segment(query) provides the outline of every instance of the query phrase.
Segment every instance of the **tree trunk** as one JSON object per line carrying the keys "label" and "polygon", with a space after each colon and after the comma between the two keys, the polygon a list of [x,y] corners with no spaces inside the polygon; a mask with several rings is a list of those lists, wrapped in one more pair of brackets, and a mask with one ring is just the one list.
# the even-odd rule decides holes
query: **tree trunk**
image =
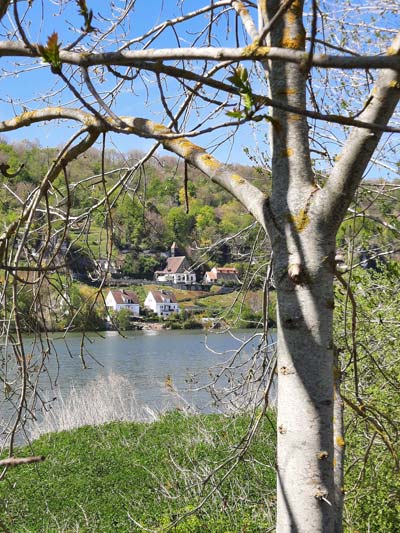
{"label": "tree trunk", "polygon": [[344,403],[341,394],[341,371],[339,365],[338,357],[335,350],[334,365],[334,417],[333,421],[334,441],[334,478],[335,496],[334,500],[335,526],[335,533],[343,533],[343,514],[344,492],[344,459],[345,451],[344,428]]}
{"label": "tree trunk", "polygon": [[[278,434],[277,479],[278,486],[277,533],[283,533],[332,533],[334,528],[333,433],[332,425],[333,415],[333,353],[332,330],[333,308],[333,271],[334,245],[324,244],[322,238],[303,238],[298,234],[298,247],[302,252],[302,262],[291,264],[284,243],[277,241],[274,248],[275,259],[274,274],[277,286],[278,304]],[[309,233],[315,235],[315,227]]]}

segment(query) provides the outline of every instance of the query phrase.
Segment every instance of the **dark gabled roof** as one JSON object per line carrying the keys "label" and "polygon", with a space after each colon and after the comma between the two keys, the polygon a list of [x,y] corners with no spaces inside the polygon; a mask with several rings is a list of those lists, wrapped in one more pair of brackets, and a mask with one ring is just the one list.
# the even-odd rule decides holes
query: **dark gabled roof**
{"label": "dark gabled roof", "polygon": [[157,303],[163,303],[167,300],[173,303],[177,303],[177,300],[175,295],[173,292],[161,290],[160,291],[154,290],[149,292],[154,296],[154,298]]}
{"label": "dark gabled roof", "polygon": [[217,275],[217,280],[220,281],[238,281],[238,277],[236,273],[228,272],[218,272]]}
{"label": "dark gabled roof", "polygon": [[116,290],[114,291],[110,291],[112,294],[117,304],[139,304],[139,301],[137,296],[134,292],[127,290]]}

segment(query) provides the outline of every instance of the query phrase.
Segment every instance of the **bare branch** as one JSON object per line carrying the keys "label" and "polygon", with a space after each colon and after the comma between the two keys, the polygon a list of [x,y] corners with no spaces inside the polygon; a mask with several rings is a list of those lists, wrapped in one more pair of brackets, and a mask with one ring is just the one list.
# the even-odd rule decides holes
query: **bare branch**
{"label": "bare branch", "polygon": [[[151,49],[130,51],[93,53],[68,51],[60,48],[60,59],[62,63],[86,67],[101,65],[112,65],[140,67],[140,61],[203,60],[220,61],[224,60],[239,61],[265,60],[280,61],[302,65],[308,60],[309,55],[305,52],[288,48],[268,47],[254,43],[246,47],[230,48],[220,48],[216,47]],[[354,56],[314,54],[312,59],[311,66],[329,69],[335,68],[344,69],[387,69],[400,70],[400,57],[394,52],[393,48],[389,48],[386,55],[360,56]],[[34,51],[27,49],[23,43],[8,41],[0,41],[0,57],[25,57],[40,58],[41,54],[36,50],[38,45],[32,45]]]}
{"label": "bare branch", "polygon": [[254,41],[259,38],[259,34],[256,26],[253,19],[250,14],[248,10],[241,1],[234,0],[231,4],[240,17],[245,28],[248,34],[251,38]]}
{"label": "bare branch", "polygon": [[[376,130],[354,128],[349,136],[325,186],[319,195],[324,219],[330,221],[334,219],[337,225],[342,219],[359,184],[374,152],[381,138],[381,133]],[[383,70],[369,96],[369,103],[361,114],[359,119],[372,123],[378,123],[384,125],[389,121],[398,103],[400,96],[400,71],[388,70]],[[400,60],[400,34],[398,34],[390,48]]]}

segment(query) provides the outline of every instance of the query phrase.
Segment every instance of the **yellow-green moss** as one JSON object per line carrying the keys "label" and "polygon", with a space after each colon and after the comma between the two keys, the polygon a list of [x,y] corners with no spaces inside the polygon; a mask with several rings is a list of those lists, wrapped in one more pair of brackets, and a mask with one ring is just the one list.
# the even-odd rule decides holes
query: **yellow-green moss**
{"label": "yellow-green moss", "polygon": [[290,6],[286,14],[285,15],[286,20],[290,23],[293,23],[297,21],[301,16],[301,5],[299,1],[300,0],[295,0]]}
{"label": "yellow-green moss", "polygon": [[262,57],[267,56],[270,50],[270,47],[264,46],[260,46],[258,41],[254,41],[253,43],[247,46],[243,49],[242,56],[245,57]]}
{"label": "yellow-green moss", "polygon": [[239,175],[237,174],[233,174],[232,173],[231,178],[235,183],[239,184],[243,184],[245,183],[245,179]]}
{"label": "yellow-green moss", "polygon": [[343,448],[345,445],[345,441],[343,437],[339,435],[339,436],[336,437],[335,441],[338,446]]}
{"label": "yellow-green moss", "polygon": [[203,149],[199,146],[184,138],[181,138],[176,140],[177,143],[179,147],[182,151],[183,152],[183,156],[186,157],[190,156],[193,152],[198,151],[203,151]]}
{"label": "yellow-green moss", "polygon": [[214,157],[209,154],[204,153],[200,158],[204,165],[205,165],[211,169],[217,169],[221,167],[221,163],[218,162]]}
{"label": "yellow-green moss", "polygon": [[285,28],[282,39],[282,47],[285,48],[300,50],[304,49],[305,43],[305,35],[304,31],[296,34],[292,36],[292,32],[291,32],[290,28]]}
{"label": "yellow-green moss", "polygon": [[292,214],[289,214],[288,218],[290,222],[294,225],[295,229],[299,232],[301,232],[307,228],[310,222],[310,219],[308,214],[306,210],[305,209],[301,209],[296,215]]}
{"label": "yellow-green moss", "polygon": [[249,14],[249,13],[248,9],[244,6],[242,2],[237,2],[237,9],[238,13],[245,16]]}
{"label": "yellow-green moss", "polygon": [[399,55],[399,50],[393,47],[389,47],[387,50],[387,55]]}
{"label": "yellow-green moss", "polygon": [[153,126],[154,133],[163,134],[168,134],[172,132],[167,128],[167,127],[162,124],[156,123],[154,123]]}
{"label": "yellow-green moss", "polygon": [[28,122],[34,119],[36,114],[36,112],[34,111],[27,111],[25,112],[24,112],[20,115],[16,116],[15,119],[16,124]]}
{"label": "yellow-green moss", "polygon": [[283,149],[280,153],[281,157],[290,157],[292,156],[294,152],[292,148],[285,148],[287,149]]}
{"label": "yellow-green moss", "polygon": [[286,88],[279,91],[278,90],[278,94],[283,95],[293,95],[297,94],[298,91],[296,89],[292,88]]}

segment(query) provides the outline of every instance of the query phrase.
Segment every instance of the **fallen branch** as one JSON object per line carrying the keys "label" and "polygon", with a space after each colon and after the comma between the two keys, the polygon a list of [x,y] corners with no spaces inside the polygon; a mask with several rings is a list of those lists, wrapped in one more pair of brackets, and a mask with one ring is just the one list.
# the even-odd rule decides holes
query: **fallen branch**
{"label": "fallen branch", "polygon": [[44,456],[33,456],[29,457],[21,458],[11,457],[1,460],[0,461],[0,467],[13,467],[18,466],[22,464],[28,464],[33,463],[42,462],[46,459],[45,458]]}

